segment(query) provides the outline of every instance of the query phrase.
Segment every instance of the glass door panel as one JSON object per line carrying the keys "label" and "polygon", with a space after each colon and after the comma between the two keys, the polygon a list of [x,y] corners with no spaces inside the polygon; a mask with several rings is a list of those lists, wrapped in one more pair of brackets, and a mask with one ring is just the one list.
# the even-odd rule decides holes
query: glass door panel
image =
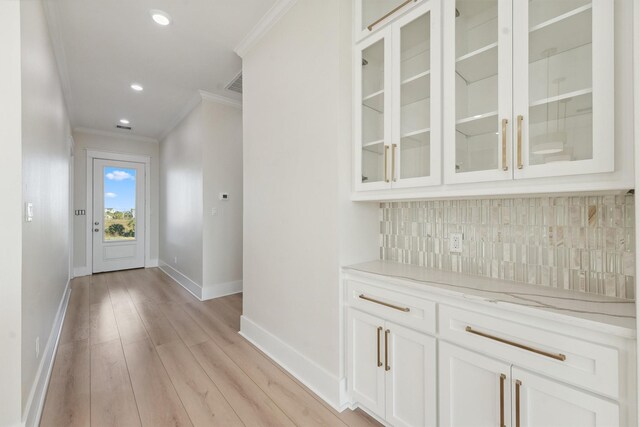
{"label": "glass door panel", "polygon": [[104,207],[103,218],[103,241],[131,240],[135,240],[136,236],[135,232],[136,228],[136,177],[137,173],[136,169],[131,169],[107,166],[103,168]]}
{"label": "glass door panel", "polygon": [[431,13],[427,12],[400,29],[400,141],[399,145],[400,153],[399,179],[426,177],[431,176],[430,142],[431,108]]}
{"label": "glass door panel", "polygon": [[455,17],[455,174],[499,169],[501,150],[499,130],[499,60],[499,13],[498,0],[457,0],[456,4]]}
{"label": "glass door panel", "polygon": [[528,4],[529,10],[529,31],[528,35],[529,53],[528,70],[529,74],[528,113],[528,165],[537,165],[563,161],[589,160],[593,158],[593,96],[592,9],[590,1],[579,0],[569,1],[530,0]]}
{"label": "glass door panel", "polygon": [[386,159],[389,153],[387,135],[389,131],[388,117],[389,111],[388,105],[390,101],[386,92],[388,77],[386,60],[388,40],[383,36],[361,49],[360,68],[361,83],[359,88],[360,98],[360,119],[361,123],[360,134],[361,160],[361,176],[356,177],[358,183],[371,188],[371,184],[379,183],[375,187],[386,184],[388,180],[388,175]]}
{"label": "glass door panel", "polygon": [[401,0],[360,0],[361,16],[361,31],[369,31],[368,27],[393,10],[400,6],[404,2]]}

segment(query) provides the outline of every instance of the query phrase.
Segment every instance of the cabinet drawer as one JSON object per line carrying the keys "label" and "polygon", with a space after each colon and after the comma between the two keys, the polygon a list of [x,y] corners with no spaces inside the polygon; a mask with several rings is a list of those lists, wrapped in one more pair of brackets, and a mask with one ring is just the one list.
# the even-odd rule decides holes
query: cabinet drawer
{"label": "cabinet drawer", "polygon": [[541,329],[507,319],[487,315],[443,305],[439,306],[440,338],[506,360],[516,366],[544,374],[550,377],[614,398],[619,397],[619,353],[618,349],[585,341],[574,337]]}
{"label": "cabinet drawer", "polygon": [[349,306],[374,314],[383,318],[414,329],[432,334],[436,332],[436,304],[433,302],[397,292],[384,289],[358,281],[349,280],[347,286],[348,294],[346,302]]}

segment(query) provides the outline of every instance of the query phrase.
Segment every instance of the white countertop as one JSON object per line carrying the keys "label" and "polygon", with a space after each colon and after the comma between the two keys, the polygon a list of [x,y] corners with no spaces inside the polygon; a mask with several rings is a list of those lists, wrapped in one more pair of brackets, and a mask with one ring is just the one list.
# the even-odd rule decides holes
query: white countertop
{"label": "white countertop", "polygon": [[635,301],[615,298],[589,293],[583,293],[535,285],[531,285],[510,281],[437,270],[389,261],[379,260],[345,267],[346,271],[353,271],[402,280],[431,287],[448,293],[453,292],[463,297],[476,299],[495,304],[514,304],[545,313],[552,313],[579,321],[580,326],[592,327],[621,336],[636,339],[636,314]]}

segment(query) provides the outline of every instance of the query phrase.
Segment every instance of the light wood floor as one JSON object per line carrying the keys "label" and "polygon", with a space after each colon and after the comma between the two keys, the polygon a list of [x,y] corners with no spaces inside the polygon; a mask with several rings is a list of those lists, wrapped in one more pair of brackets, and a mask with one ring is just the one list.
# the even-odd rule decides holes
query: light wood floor
{"label": "light wood floor", "polygon": [[158,269],[150,269],[100,274],[72,280],[72,292],[48,390],[41,422],[42,426],[231,426],[368,426],[380,425],[360,410],[337,413],[306,388],[238,334],[243,299],[240,294],[204,302],[197,300]]}

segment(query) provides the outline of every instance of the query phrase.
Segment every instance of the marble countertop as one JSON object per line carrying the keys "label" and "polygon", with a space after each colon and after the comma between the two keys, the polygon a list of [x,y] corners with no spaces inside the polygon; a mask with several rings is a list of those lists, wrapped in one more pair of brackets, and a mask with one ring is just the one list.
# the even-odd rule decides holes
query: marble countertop
{"label": "marble countertop", "polygon": [[345,267],[346,271],[354,271],[402,280],[415,284],[427,286],[446,293],[453,293],[463,297],[482,301],[496,305],[503,304],[514,304],[532,310],[564,316],[567,320],[577,320],[578,326],[589,327],[608,333],[630,338],[636,338],[636,312],[635,301],[602,296],[596,294],[576,292],[491,278],[437,270],[389,261],[379,260]]}

